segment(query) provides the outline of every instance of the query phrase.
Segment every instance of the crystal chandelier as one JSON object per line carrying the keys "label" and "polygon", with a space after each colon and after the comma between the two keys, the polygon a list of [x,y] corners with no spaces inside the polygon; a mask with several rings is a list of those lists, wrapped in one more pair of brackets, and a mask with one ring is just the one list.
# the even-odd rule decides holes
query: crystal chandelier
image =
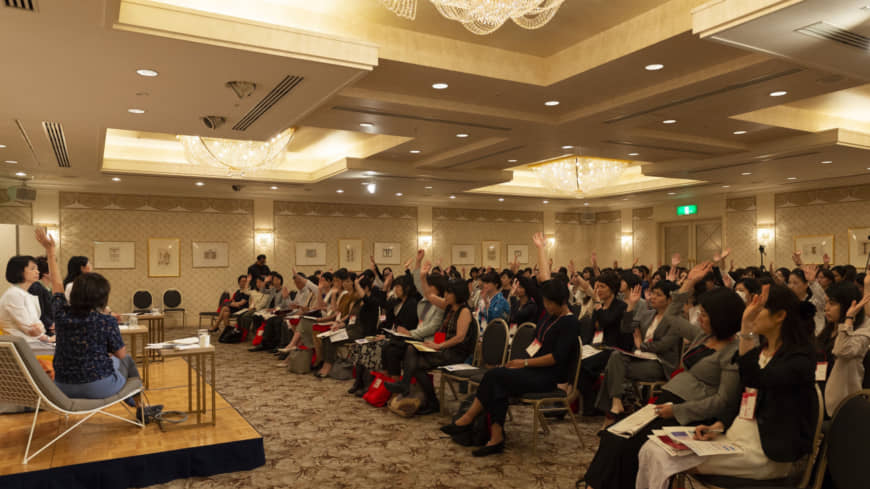
{"label": "crystal chandelier", "polygon": [[229,176],[244,176],[258,170],[272,167],[275,163],[280,161],[295,132],[295,128],[288,128],[267,141],[249,141],[181,135],[177,137],[184,147],[186,158],[191,164],[216,167],[227,170]]}
{"label": "crystal chandelier", "polygon": [[545,186],[564,193],[587,193],[606,186],[614,182],[628,167],[630,162],[619,160],[579,156],[571,156],[537,165],[533,168],[538,180]]}
{"label": "crystal chandelier", "polygon": [[[442,16],[461,23],[467,30],[478,35],[486,35],[498,29],[509,19],[521,27],[527,29],[537,29],[548,23],[555,15],[564,0],[429,0]],[[414,21],[416,14],[417,0],[379,0],[383,5],[397,15]]]}

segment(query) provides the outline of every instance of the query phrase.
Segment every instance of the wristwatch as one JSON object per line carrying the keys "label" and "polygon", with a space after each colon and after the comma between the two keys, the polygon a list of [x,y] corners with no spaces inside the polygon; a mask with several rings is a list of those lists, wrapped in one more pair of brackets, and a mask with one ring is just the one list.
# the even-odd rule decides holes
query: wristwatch
{"label": "wristwatch", "polygon": [[528,367],[528,359],[524,359],[524,367]]}

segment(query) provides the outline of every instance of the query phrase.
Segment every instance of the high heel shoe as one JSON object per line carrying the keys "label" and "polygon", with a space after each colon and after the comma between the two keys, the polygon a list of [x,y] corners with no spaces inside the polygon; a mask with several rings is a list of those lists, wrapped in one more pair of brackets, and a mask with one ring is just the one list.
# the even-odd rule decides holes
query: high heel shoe
{"label": "high heel shoe", "polygon": [[504,439],[502,441],[494,445],[489,445],[485,446],[473,451],[472,454],[475,457],[483,457],[491,455],[503,453],[505,445]]}
{"label": "high heel shoe", "polygon": [[464,425],[456,425],[454,421],[452,424],[442,426],[439,430],[444,433],[451,436],[463,433],[472,430],[472,424]]}

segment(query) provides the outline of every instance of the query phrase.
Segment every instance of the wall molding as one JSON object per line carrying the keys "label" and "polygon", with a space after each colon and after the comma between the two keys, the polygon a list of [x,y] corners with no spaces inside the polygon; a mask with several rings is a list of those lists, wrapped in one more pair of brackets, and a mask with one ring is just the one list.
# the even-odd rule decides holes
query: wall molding
{"label": "wall molding", "polygon": [[363,205],[332,203],[274,201],[274,216],[310,216],[356,218],[381,219],[417,219],[417,207]]}
{"label": "wall molding", "polygon": [[756,199],[754,195],[750,197],[726,199],[726,212],[735,212],[752,211],[756,210]]}
{"label": "wall molding", "polygon": [[806,206],[863,201],[870,201],[870,184],[839,187],[779,193],[775,195],[775,208]]}
{"label": "wall molding", "polygon": [[118,210],[156,212],[179,212],[225,214],[253,214],[253,200],[160,196],[117,194],[83,193],[63,192],[60,195],[60,209],[65,210],[73,209],[94,210]]}
{"label": "wall molding", "polygon": [[433,221],[456,221],[520,223],[543,223],[543,212],[521,211],[509,211],[477,209],[437,208],[432,208]]}

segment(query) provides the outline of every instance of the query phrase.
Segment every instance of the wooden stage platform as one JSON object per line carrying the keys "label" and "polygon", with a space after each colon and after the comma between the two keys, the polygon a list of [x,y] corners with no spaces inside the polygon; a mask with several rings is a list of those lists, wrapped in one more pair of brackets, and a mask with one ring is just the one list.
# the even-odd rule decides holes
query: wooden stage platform
{"label": "wooden stage platform", "polygon": [[[190,415],[185,423],[175,425],[164,423],[164,431],[154,422],[143,429],[108,416],[98,415],[90,419],[25,465],[21,464],[33,413],[0,415],[0,489],[24,489],[53,488],[122,489],[166,482],[174,479],[253,469],[265,463],[262,437],[241,415],[218,394],[216,398],[216,425],[186,426],[196,422],[196,415]],[[164,410],[186,411],[188,403],[187,363],[179,357],[160,363],[152,363],[149,368],[151,388],[146,392],[151,404],[164,404]],[[62,432],[67,425],[64,417],[50,412],[41,412],[32,446],[39,448]],[[122,405],[116,405],[110,411],[124,417],[130,416]]]}

